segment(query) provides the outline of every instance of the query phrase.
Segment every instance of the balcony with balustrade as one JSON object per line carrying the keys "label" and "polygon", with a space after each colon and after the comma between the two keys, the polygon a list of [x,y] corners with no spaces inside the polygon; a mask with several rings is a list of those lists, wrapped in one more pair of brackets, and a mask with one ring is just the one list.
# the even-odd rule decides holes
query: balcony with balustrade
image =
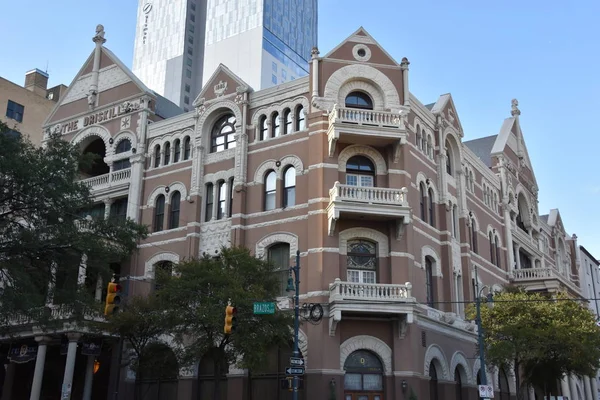
{"label": "balcony with balustrade", "polygon": [[131,167],[126,169],[123,169],[81,180],[79,182],[89,187],[93,194],[98,194],[98,192],[113,191],[117,191],[122,189],[126,189],[129,187],[131,175]]}
{"label": "balcony with balustrade", "polygon": [[578,285],[570,274],[566,273],[562,273],[554,267],[539,267],[535,268],[525,268],[512,270],[511,279],[514,284],[521,286],[531,291],[555,292],[565,290],[569,291],[571,294],[579,296],[580,292]]}
{"label": "balcony with balustrade", "polygon": [[345,107],[335,104],[329,115],[328,141],[329,143],[329,156],[333,157],[335,153],[336,143],[342,143],[363,144],[377,146],[383,146],[391,144],[396,145],[406,142],[407,133],[400,112],[377,111],[375,110]]}
{"label": "balcony with balustrade", "polygon": [[335,182],[334,186],[330,191],[330,200],[327,209],[329,228],[329,235],[333,236],[336,223],[340,218],[357,219],[369,218],[369,220],[381,220],[396,221],[397,225],[397,237],[401,237],[405,225],[410,223],[410,208],[408,203],[407,188],[398,189],[392,188],[355,186]]}
{"label": "balcony with balustrade", "polygon": [[409,281],[404,284],[362,283],[341,281],[338,277],[329,287],[329,311],[330,335],[334,335],[337,324],[341,321],[343,316],[379,316],[396,317],[402,323],[412,323],[414,308],[416,301],[412,294],[412,285]]}

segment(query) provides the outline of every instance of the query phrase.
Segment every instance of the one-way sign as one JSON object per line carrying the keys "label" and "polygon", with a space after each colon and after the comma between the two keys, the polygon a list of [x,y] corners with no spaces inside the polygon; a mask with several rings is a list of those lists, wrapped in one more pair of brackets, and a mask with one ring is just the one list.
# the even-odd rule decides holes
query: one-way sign
{"label": "one-way sign", "polygon": [[295,357],[290,357],[290,365],[293,366],[304,366],[304,359]]}
{"label": "one-way sign", "polygon": [[286,375],[304,375],[305,369],[304,367],[287,367],[285,370]]}

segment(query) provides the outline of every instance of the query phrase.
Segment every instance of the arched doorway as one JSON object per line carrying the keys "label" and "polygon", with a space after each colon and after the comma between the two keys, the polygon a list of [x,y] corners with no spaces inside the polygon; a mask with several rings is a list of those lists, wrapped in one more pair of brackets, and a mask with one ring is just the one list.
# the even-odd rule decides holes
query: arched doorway
{"label": "arched doorway", "polygon": [[103,161],[106,156],[106,149],[104,141],[101,138],[93,136],[79,145],[83,152],[85,158],[84,162],[80,165],[80,170],[81,178],[84,179],[106,174],[109,173],[110,169],[108,165]]}
{"label": "arched doorway", "polygon": [[178,363],[175,355],[171,349],[166,345],[162,343],[150,343],[142,353],[137,370],[136,377],[136,384],[137,398],[145,400],[168,400],[177,398],[177,393],[179,369]]}
{"label": "arched doorway", "polygon": [[[250,371],[250,400],[291,400],[293,395],[289,388],[289,384],[286,380],[285,368],[289,366],[289,361],[293,354],[292,344],[288,345],[271,348],[264,363],[262,368]],[[298,399],[303,400],[306,398],[306,390],[302,387],[306,382],[306,376],[302,376],[301,388],[298,393]],[[300,357],[304,358],[301,353]]]}
{"label": "arched doorway", "polygon": [[201,358],[198,369],[198,381],[197,400],[203,400],[207,399],[214,400],[223,400],[227,399],[227,379],[228,367],[227,363],[221,363],[217,361],[220,359],[220,349],[214,348],[210,350]]}
{"label": "arched doorway", "polygon": [[344,380],[344,400],[384,400],[383,387],[383,374],[384,370],[381,360],[372,352],[365,350],[358,350],[349,355],[344,364],[344,369],[345,373]]}
{"label": "arched doorway", "polygon": [[458,400],[462,400],[466,398],[467,397],[463,395],[463,380],[461,371],[459,366],[458,365],[455,369],[454,373],[455,391],[455,399]]}
{"label": "arched doorway", "polygon": [[501,368],[498,373],[499,393],[499,399],[502,400],[510,400],[510,391],[509,387],[507,374],[503,368]]}
{"label": "arched doorway", "polygon": [[433,361],[430,363],[429,372],[429,376],[430,380],[429,384],[430,392],[430,400],[438,400],[438,377],[437,370]]}

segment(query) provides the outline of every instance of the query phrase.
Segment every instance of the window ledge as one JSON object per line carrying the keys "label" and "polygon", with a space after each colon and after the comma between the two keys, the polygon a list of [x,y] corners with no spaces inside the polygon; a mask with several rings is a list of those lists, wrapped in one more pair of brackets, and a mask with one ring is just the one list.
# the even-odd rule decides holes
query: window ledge
{"label": "window ledge", "polygon": [[176,232],[187,230],[187,226],[183,226],[183,227],[174,228],[170,229],[165,229],[160,231],[154,232],[148,234],[148,237],[158,236]]}

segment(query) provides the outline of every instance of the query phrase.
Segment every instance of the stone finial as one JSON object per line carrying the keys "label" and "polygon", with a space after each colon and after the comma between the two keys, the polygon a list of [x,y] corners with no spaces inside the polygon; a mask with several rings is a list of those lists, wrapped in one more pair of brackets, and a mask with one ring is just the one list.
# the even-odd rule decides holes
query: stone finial
{"label": "stone finial", "polygon": [[320,53],[317,47],[313,47],[311,51],[311,55],[313,59],[318,57],[318,56]]}
{"label": "stone finial", "polygon": [[401,61],[401,65],[407,65],[407,67],[410,63],[407,57],[403,57]]}
{"label": "stone finial", "polygon": [[519,104],[517,99],[512,99],[511,104],[511,114],[513,117],[516,116],[520,115],[521,113],[518,107]]}
{"label": "stone finial", "polygon": [[104,28],[102,24],[98,24],[96,28],[96,34],[93,38],[93,42],[96,43],[100,42],[102,44],[106,42],[106,40],[104,37],[105,33]]}

